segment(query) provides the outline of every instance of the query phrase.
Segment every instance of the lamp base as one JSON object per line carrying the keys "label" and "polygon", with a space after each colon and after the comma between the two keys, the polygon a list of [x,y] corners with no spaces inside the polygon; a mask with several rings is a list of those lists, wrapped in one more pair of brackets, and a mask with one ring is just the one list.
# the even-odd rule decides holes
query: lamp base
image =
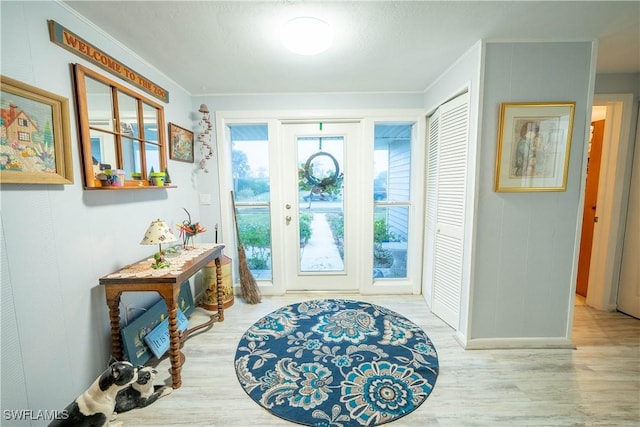
{"label": "lamp base", "polygon": [[155,269],[166,268],[170,267],[170,262],[165,259],[164,256],[164,251],[162,251],[154,254],[155,263],[152,264],[152,268]]}

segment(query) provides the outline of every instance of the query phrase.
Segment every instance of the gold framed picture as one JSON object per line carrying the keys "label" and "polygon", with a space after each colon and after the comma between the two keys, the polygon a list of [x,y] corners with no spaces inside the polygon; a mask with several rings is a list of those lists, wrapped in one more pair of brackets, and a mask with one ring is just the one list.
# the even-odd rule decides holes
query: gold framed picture
{"label": "gold framed picture", "polygon": [[0,76],[0,183],[35,184],[73,184],[72,154],[70,145],[69,104],[68,99],[4,76]]}
{"label": "gold framed picture", "polygon": [[575,102],[542,102],[538,103],[501,103],[494,190],[498,192],[517,192],[562,191],[566,190],[571,139],[575,106]]}
{"label": "gold framed picture", "polygon": [[180,161],[192,163],[194,162],[194,133],[173,123],[169,123],[169,149],[170,159]]}

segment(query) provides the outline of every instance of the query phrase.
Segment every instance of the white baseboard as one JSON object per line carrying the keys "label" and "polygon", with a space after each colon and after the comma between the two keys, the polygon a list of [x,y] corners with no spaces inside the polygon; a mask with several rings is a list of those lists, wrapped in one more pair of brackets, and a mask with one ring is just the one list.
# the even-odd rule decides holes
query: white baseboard
{"label": "white baseboard", "polygon": [[480,338],[467,340],[466,342],[462,341],[456,335],[456,338],[466,350],[499,349],[575,349],[570,340],[566,338],[546,337],[524,338]]}

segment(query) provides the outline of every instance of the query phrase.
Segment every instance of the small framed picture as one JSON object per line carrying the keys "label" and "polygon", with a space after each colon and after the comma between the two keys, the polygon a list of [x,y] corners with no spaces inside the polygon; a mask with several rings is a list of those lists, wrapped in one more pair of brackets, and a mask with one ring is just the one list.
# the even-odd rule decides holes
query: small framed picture
{"label": "small framed picture", "polygon": [[194,133],[173,123],[169,123],[169,151],[170,159],[180,161],[192,163],[194,162]]}
{"label": "small framed picture", "polygon": [[4,76],[0,76],[0,183],[31,184],[73,184],[72,156],[70,142],[69,105],[68,99]]}
{"label": "small framed picture", "polygon": [[546,102],[542,103],[501,103],[494,191],[501,192],[566,191],[570,148],[575,106],[575,102]]}

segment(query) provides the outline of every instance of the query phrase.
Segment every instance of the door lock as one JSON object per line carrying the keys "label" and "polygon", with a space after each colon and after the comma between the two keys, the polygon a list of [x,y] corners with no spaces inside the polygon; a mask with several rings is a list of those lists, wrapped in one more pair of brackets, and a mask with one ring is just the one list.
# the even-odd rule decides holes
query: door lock
{"label": "door lock", "polygon": [[289,224],[291,221],[292,217],[288,215],[285,218],[287,226],[288,224],[289,226]]}
{"label": "door lock", "polygon": [[286,204],[285,207],[287,209],[291,209],[291,205],[290,204]]}

